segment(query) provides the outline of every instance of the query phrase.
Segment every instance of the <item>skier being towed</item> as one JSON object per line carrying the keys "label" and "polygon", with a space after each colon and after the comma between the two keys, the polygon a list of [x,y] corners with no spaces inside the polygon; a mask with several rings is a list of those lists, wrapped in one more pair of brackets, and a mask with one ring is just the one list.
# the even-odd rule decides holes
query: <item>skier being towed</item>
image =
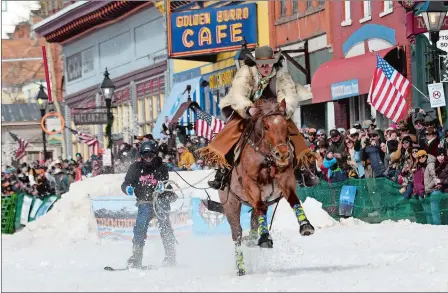
{"label": "skier being towed", "polygon": [[175,239],[168,212],[170,211],[170,197],[175,196],[173,192],[166,192],[158,199],[160,204],[156,214],[154,210],[153,194],[157,187],[158,181],[169,180],[168,167],[162,162],[162,158],[158,157],[158,145],[153,139],[142,143],[140,149],[140,159],[132,164],[129,169],[121,186],[123,192],[129,195],[135,194],[137,198],[138,213],[136,223],[133,230],[133,252],[128,261],[128,267],[133,268],[141,268],[142,264],[143,250],[149,224],[149,222],[159,214],[158,223],[163,244],[165,251],[165,257],[163,261],[163,266],[174,266],[176,263]]}

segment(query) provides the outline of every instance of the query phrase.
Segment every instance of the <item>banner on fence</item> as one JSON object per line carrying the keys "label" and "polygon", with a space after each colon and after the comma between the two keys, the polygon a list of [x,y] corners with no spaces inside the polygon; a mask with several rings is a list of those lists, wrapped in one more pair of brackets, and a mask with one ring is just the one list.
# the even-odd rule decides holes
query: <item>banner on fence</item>
{"label": "banner on fence", "polygon": [[[133,234],[133,228],[135,224],[138,210],[135,197],[119,196],[100,196],[91,198],[92,209],[96,220],[98,233],[100,238],[105,238],[115,240],[132,240]],[[170,215],[171,223],[176,235],[191,233],[190,203],[184,204],[179,201],[172,204],[173,211]],[[147,237],[156,237],[160,235],[158,228],[157,219],[150,220]]]}

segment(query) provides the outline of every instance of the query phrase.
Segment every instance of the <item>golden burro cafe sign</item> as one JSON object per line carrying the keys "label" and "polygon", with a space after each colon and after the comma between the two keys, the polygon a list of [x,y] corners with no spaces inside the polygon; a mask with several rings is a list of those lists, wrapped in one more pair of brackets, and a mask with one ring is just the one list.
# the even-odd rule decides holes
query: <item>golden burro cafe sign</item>
{"label": "golden burro cafe sign", "polygon": [[235,5],[217,8],[209,8],[176,13],[173,13],[170,18],[170,29],[168,37],[170,38],[170,57],[175,57],[199,55],[227,51],[238,50],[244,37],[251,48],[256,45],[258,40],[256,6],[255,2],[250,4]]}

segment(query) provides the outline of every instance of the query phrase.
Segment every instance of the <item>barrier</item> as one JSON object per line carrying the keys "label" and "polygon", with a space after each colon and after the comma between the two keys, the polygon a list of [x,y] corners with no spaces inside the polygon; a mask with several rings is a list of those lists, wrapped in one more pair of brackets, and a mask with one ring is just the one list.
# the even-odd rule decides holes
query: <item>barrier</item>
{"label": "barrier", "polygon": [[371,179],[350,179],[344,182],[330,183],[322,181],[319,185],[307,188],[297,187],[297,194],[303,202],[307,197],[311,197],[321,202],[323,208],[333,217],[339,219],[339,204],[341,188],[345,185],[356,186],[356,193],[352,216],[369,223],[378,223],[385,220],[391,220],[395,221],[407,219],[411,221],[423,224],[437,224],[448,225],[448,194],[433,195],[425,199],[405,199],[399,192],[401,186],[390,180],[385,178]]}
{"label": "barrier", "polygon": [[2,196],[1,205],[1,233],[4,234],[12,234],[14,231],[14,222],[16,211],[17,196],[18,195],[14,194],[10,196]]}
{"label": "barrier", "polygon": [[19,194],[15,194],[8,196],[2,196],[2,234],[11,234],[20,228],[35,220],[48,212],[59,198],[55,195],[48,196],[41,199],[24,193]]}

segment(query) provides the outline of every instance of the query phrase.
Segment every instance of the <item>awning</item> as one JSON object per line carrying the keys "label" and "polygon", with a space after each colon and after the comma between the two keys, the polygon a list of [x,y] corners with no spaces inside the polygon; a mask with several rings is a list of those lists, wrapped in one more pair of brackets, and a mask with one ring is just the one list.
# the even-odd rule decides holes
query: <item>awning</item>
{"label": "awning", "polygon": [[[152,132],[153,137],[157,139],[161,138],[162,125],[165,119],[165,116],[167,116],[171,119],[179,108],[181,104],[187,101],[188,97],[188,93],[186,90],[187,85],[191,85],[191,90],[190,94],[191,100],[197,102],[201,106],[201,88],[200,84],[202,77],[199,77],[175,84],[172,88],[170,94],[168,98],[165,102],[162,110],[158,117],[155,125]],[[194,124],[196,119],[196,115],[193,110],[187,109],[182,117],[179,122],[180,125],[187,125],[190,123]],[[193,135],[195,130],[188,130],[187,133],[189,135]]]}
{"label": "awning", "polygon": [[311,88],[313,96],[313,104],[325,102],[366,94],[369,92],[370,87],[376,67],[376,53],[383,57],[396,47],[373,52],[358,56],[349,58],[330,61],[325,63],[319,67],[312,77]]}

